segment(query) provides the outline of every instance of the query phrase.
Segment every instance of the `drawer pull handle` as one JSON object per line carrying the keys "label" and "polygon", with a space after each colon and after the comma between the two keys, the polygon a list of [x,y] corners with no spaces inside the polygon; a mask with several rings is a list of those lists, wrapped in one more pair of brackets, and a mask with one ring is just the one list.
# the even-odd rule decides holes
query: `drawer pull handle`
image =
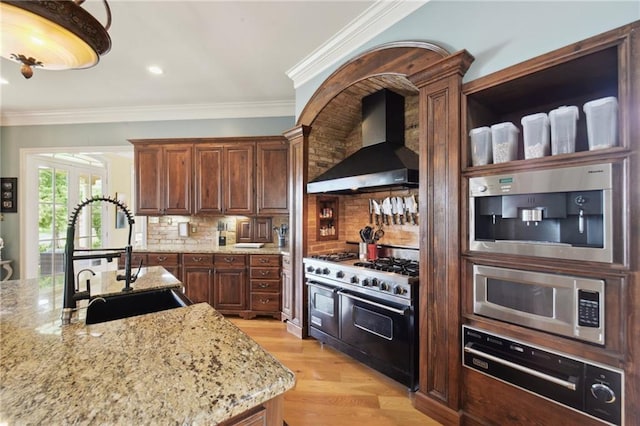
{"label": "drawer pull handle", "polygon": [[203,258],[201,257],[194,257],[192,258],[194,262],[199,262],[203,261]]}
{"label": "drawer pull handle", "polygon": [[158,256],[157,259],[160,262],[162,262],[168,259],[167,258],[166,256]]}
{"label": "drawer pull handle", "polygon": [[228,263],[230,263],[234,261],[236,259],[233,257],[225,257],[224,260]]}
{"label": "drawer pull handle", "polygon": [[269,286],[269,284],[267,283],[259,283],[259,285],[257,285],[261,288],[268,288]]}
{"label": "drawer pull handle", "polygon": [[270,303],[270,299],[268,298],[266,299],[260,299],[260,303],[265,304],[266,304]]}
{"label": "drawer pull handle", "polygon": [[260,271],[260,272],[262,276],[266,276],[270,274],[270,271]]}
{"label": "drawer pull handle", "polygon": [[261,263],[266,264],[264,263],[269,263],[269,259],[264,258],[261,258],[259,259],[260,263]]}

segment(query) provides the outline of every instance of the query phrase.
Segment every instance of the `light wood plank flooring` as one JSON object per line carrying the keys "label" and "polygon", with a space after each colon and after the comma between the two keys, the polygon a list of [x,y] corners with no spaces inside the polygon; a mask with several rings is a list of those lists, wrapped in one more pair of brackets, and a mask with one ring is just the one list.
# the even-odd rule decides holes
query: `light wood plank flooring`
{"label": "light wood plank flooring", "polygon": [[271,319],[259,319],[245,320],[229,316],[228,319],[250,336],[296,374],[296,387],[285,394],[284,401],[284,418],[289,426],[351,426],[355,425],[378,426],[433,426],[441,424],[412,408],[411,396],[406,387],[367,367],[347,356],[326,346],[322,346],[314,339],[301,340],[287,333],[284,324],[279,321]]}

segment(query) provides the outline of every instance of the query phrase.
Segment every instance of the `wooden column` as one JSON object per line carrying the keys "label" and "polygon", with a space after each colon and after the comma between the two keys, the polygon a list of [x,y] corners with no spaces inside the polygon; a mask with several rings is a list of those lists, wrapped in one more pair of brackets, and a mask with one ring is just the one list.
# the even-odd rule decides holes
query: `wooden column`
{"label": "wooden column", "polygon": [[289,208],[290,245],[292,287],[289,303],[291,307],[291,314],[287,322],[287,331],[301,338],[307,337],[307,318],[306,287],[304,283],[304,269],[302,261],[304,256],[307,238],[307,227],[305,222],[307,215],[306,183],[307,179],[307,149],[308,143],[307,138],[311,129],[309,126],[300,125],[284,133],[285,137],[289,140],[289,174],[290,195]]}
{"label": "wooden column", "polygon": [[460,221],[460,151],[461,87],[462,77],[474,59],[469,53],[463,50],[447,57],[427,68],[410,76],[409,80],[419,88],[420,170],[419,208],[420,212],[420,278],[419,307],[420,351],[419,378],[420,388],[413,403],[419,410],[445,424],[460,424],[460,372],[461,366],[460,331],[461,324],[460,303],[460,251],[459,247]]}

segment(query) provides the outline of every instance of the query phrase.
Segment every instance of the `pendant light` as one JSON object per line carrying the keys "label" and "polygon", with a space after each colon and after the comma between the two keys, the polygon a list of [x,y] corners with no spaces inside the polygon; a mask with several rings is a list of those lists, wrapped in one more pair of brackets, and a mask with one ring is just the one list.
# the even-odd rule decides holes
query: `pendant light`
{"label": "pendant light", "polygon": [[107,31],[111,23],[111,12],[107,1],[103,0],[107,15],[107,23],[104,27],[88,12],[80,6],[85,0],[0,0],[0,56],[21,63],[21,73],[27,79],[32,76],[34,67],[52,70],[60,70],[88,68],[97,64],[100,56],[108,52],[111,47],[111,40]]}

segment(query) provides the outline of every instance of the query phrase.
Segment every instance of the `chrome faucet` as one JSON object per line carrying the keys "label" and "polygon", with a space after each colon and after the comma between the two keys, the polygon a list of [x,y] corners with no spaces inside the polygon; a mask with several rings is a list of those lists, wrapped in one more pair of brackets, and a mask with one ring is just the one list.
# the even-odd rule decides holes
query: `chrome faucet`
{"label": "chrome faucet", "polygon": [[[125,285],[122,291],[131,291],[131,285],[137,278],[140,268],[133,277],[131,271],[131,258],[132,250],[131,241],[134,221],[133,216],[124,203],[111,197],[105,196],[97,196],[87,199],[78,204],[71,214],[68,222],[65,249],[65,273],[62,316],[62,325],[69,324],[73,312],[77,307],[77,300],[91,299],[90,290],[90,280],[86,280],[86,291],[79,291],[78,283],[81,273],[88,271],[95,275],[91,269],[84,269],[78,272],[77,277],[74,271],[74,260],[105,259],[110,262],[124,253],[125,257],[125,273],[117,275],[116,280],[125,280]],[[106,202],[114,204],[125,213],[129,224],[129,230],[127,246],[123,248],[83,249],[74,250],[75,228],[79,212],[87,205],[95,202]],[[76,252],[83,252],[86,254],[76,254]],[[100,253],[90,253],[99,251]]]}

